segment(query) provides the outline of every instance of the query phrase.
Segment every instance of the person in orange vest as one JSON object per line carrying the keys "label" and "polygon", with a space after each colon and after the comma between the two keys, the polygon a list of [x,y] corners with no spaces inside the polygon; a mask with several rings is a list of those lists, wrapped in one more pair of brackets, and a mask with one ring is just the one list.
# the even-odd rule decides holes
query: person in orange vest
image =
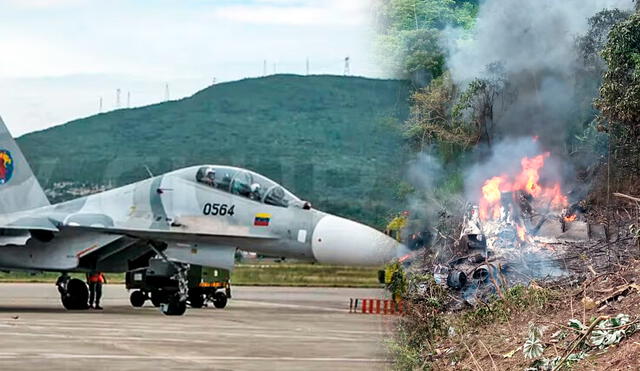
{"label": "person in orange vest", "polygon": [[[89,308],[100,310],[104,309],[100,306],[100,301],[102,294],[102,285],[106,283],[106,279],[104,275],[100,272],[95,271],[87,274],[87,280],[89,287],[90,296],[89,297]],[[95,301],[95,306],[93,305]]]}

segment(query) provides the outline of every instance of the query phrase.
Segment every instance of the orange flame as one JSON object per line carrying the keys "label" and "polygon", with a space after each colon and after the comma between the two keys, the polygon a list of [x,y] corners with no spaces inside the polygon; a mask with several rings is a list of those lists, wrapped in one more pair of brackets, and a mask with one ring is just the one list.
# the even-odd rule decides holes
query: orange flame
{"label": "orange flame", "polygon": [[560,184],[554,184],[550,187],[546,187],[540,184],[540,170],[544,167],[545,159],[551,155],[547,152],[530,158],[525,156],[521,161],[521,172],[515,176],[503,175],[493,177],[487,180],[482,187],[482,197],[479,203],[479,215],[481,220],[496,219],[500,217],[501,196],[501,192],[525,191],[532,195],[535,199],[544,201],[548,204],[545,207],[559,208],[567,205],[567,198],[563,194],[561,190]]}
{"label": "orange flame", "polygon": [[502,177],[493,177],[485,182],[484,186],[482,188],[483,197],[480,202],[479,209],[479,215],[482,220],[488,219],[489,215],[489,210],[493,211],[492,212],[492,218],[496,218],[499,217],[499,208],[494,206],[499,203],[501,196],[502,189],[501,191],[500,185],[506,180]]}
{"label": "orange flame", "polygon": [[524,157],[521,161],[522,172],[517,175],[515,183],[513,186],[513,190],[525,190],[535,197],[539,196],[542,190],[538,184],[540,176],[539,175],[539,171],[544,165],[544,159],[550,155],[548,152],[531,158]]}
{"label": "orange flame", "polygon": [[577,215],[575,214],[574,214],[564,217],[564,220],[567,222],[572,222],[576,220],[577,219]]}

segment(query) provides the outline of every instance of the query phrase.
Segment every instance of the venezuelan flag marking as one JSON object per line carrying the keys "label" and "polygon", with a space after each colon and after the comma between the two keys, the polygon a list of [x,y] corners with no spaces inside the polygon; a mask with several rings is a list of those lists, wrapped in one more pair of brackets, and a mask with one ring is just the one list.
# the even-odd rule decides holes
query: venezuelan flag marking
{"label": "venezuelan flag marking", "polygon": [[255,215],[254,224],[254,226],[269,226],[270,221],[271,217],[271,214],[265,213],[260,213]]}

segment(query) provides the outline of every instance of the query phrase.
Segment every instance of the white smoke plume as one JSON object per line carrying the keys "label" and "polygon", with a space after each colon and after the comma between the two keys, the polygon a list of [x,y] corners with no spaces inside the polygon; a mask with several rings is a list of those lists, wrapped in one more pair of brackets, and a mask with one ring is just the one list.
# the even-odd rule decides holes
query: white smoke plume
{"label": "white smoke plume", "polygon": [[[444,40],[448,54],[448,66],[455,82],[462,87],[475,78],[483,78],[488,65],[497,62],[501,63],[508,80],[517,93],[514,101],[499,108],[502,112],[495,117],[498,138],[528,135],[541,135],[541,141],[549,146],[560,146],[566,137],[563,128],[575,116],[576,94],[575,73],[580,64],[575,51],[576,37],[583,35],[588,31],[588,19],[603,9],[614,9],[629,10],[633,8],[633,0],[485,0],[480,6],[477,22],[471,33],[456,29],[449,29]],[[596,95],[597,91],[587,92]]]}
{"label": "white smoke plume", "polygon": [[427,224],[431,224],[436,220],[438,211],[442,207],[437,202],[434,192],[445,175],[445,171],[442,166],[439,160],[429,153],[434,151],[425,151],[418,154],[417,158],[410,164],[407,175],[410,183],[414,188],[416,192],[408,200],[408,210],[413,217],[426,221]]}

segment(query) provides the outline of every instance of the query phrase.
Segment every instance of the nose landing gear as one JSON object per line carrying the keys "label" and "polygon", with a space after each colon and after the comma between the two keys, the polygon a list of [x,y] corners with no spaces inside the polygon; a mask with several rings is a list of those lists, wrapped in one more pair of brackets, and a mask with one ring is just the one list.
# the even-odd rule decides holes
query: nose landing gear
{"label": "nose landing gear", "polygon": [[148,298],[165,315],[182,315],[186,312],[187,301],[189,297],[188,276],[190,265],[171,261],[162,250],[163,246],[150,242],[149,247],[156,253],[156,257],[149,260],[149,266],[128,272],[126,276],[126,285],[127,289],[136,289],[130,296],[130,301],[133,307],[142,307]]}
{"label": "nose landing gear", "polygon": [[161,304],[160,309],[163,314],[170,316],[178,316],[182,315],[186,312],[187,304],[185,300],[181,300],[176,296],[172,297],[169,301],[170,302]]}

